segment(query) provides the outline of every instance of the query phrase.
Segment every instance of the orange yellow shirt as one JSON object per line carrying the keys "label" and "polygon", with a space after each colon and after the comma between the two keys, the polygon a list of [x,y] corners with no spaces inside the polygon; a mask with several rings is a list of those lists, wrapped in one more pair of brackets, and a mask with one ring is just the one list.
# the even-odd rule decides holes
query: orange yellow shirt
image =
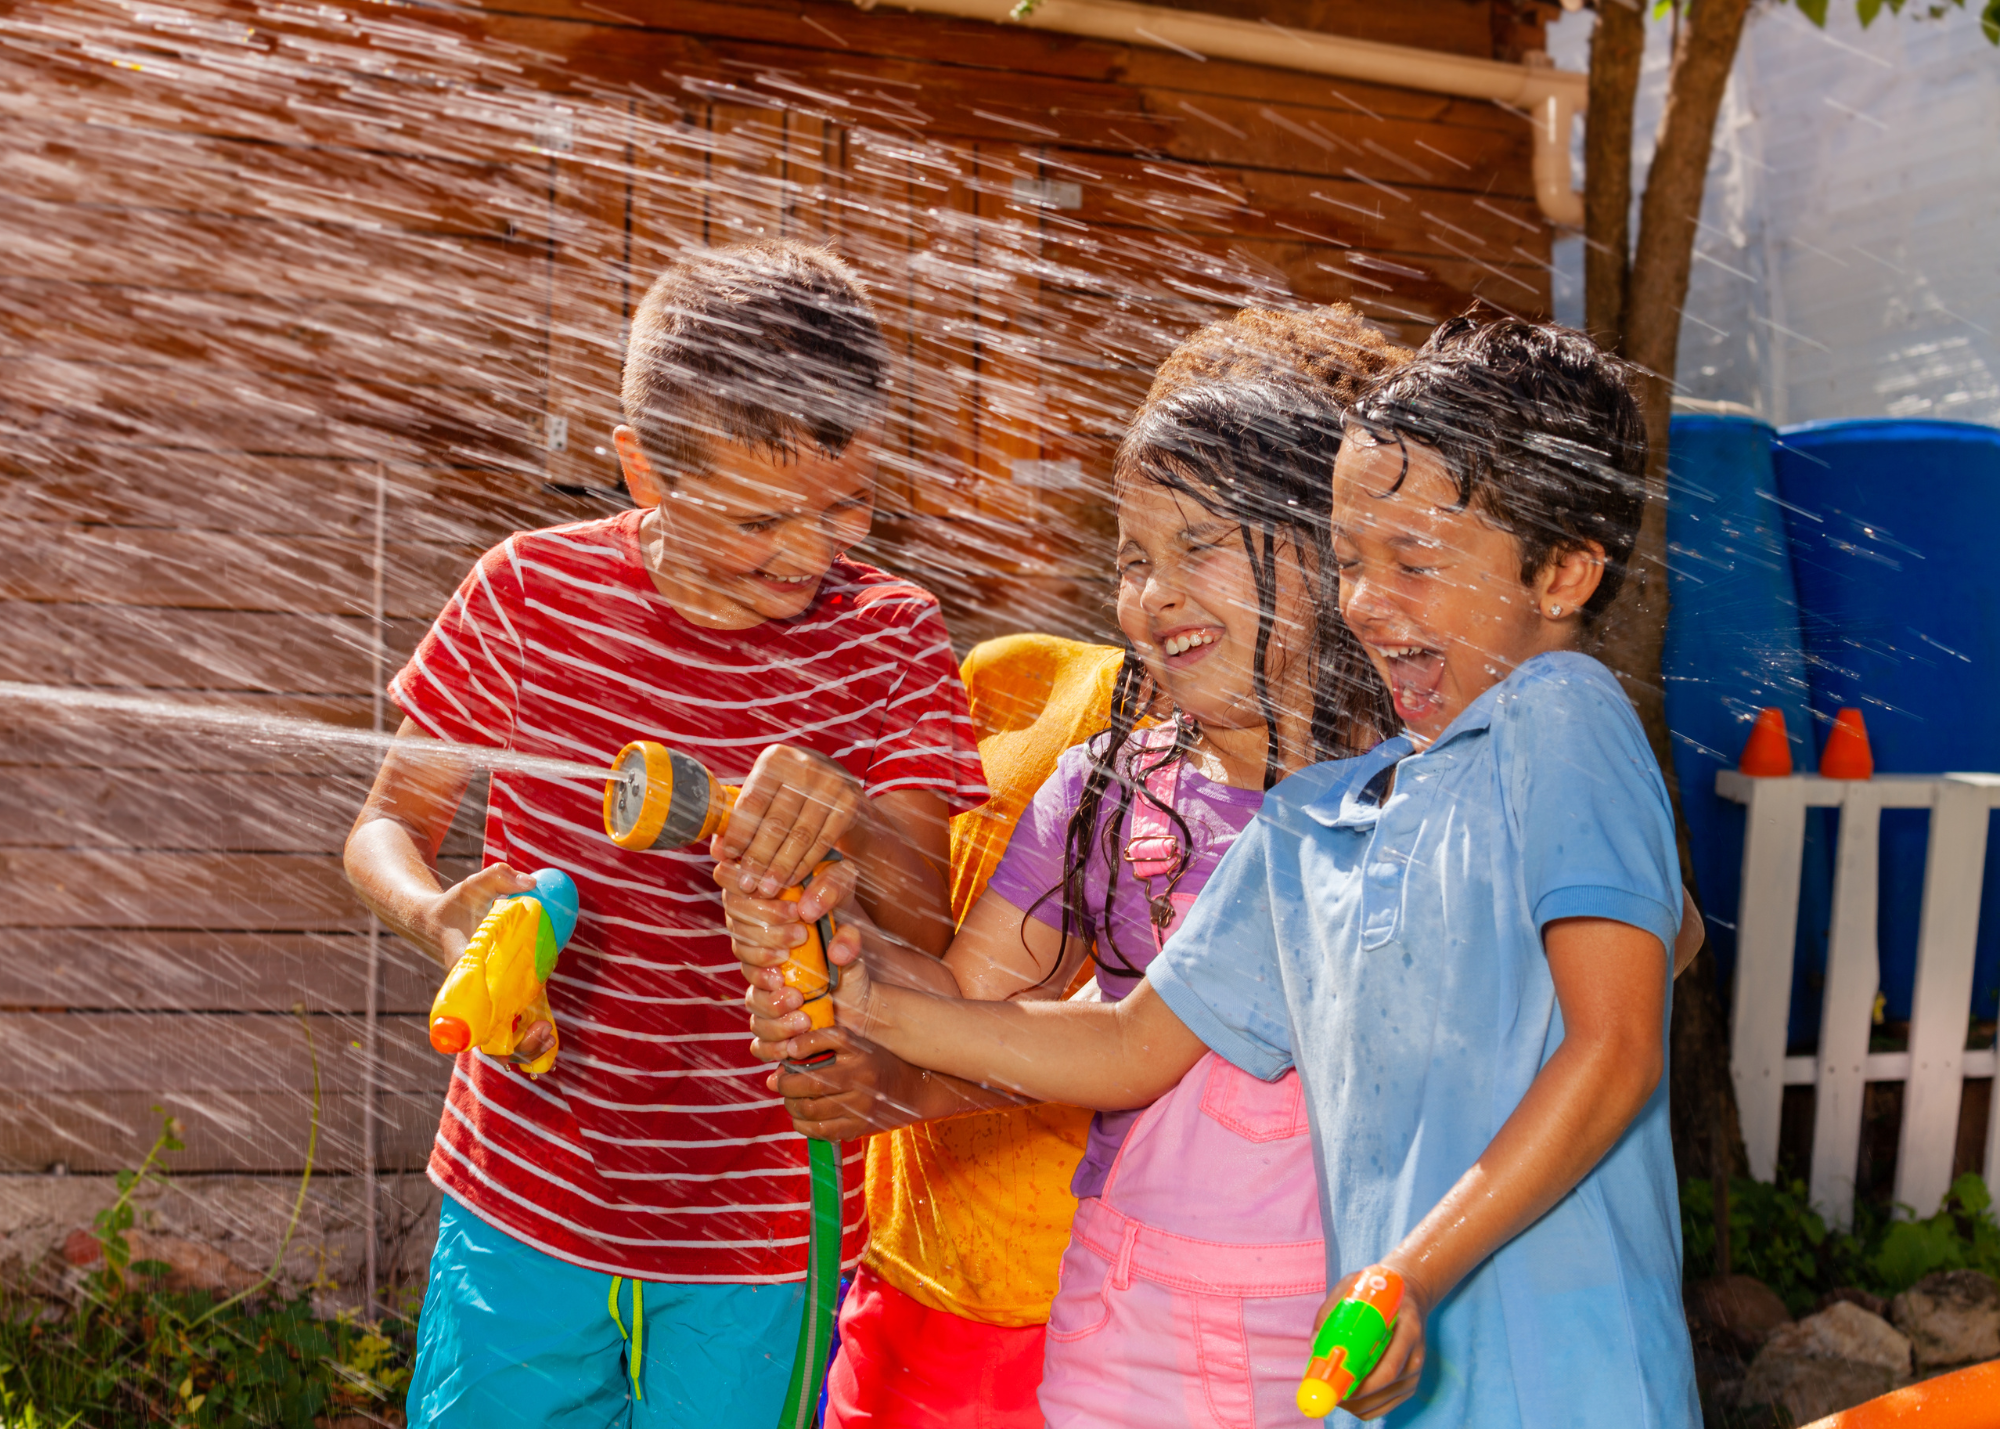
{"label": "orange yellow shirt", "polygon": [[[970,1114],[877,1135],[868,1146],[866,1192],[871,1230],[864,1261],[883,1279],[929,1308],[1004,1327],[1045,1323],[1076,1206],[1068,1185],[1086,1144],[1090,1113],[1077,1108],[1045,1104]],[[1018,635],[986,642],[971,650],[961,669],[991,798],[984,806],[954,819],[951,830],[953,919],[962,923],[1001,860],[1016,823],[1065,750],[1105,728],[1122,650],[1041,635]]]}

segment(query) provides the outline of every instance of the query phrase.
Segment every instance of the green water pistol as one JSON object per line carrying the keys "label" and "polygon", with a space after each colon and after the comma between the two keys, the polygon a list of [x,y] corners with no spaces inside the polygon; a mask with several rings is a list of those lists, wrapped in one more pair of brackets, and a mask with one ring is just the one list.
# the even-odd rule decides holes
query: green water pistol
{"label": "green water pistol", "polygon": [[1379,1265],[1363,1271],[1347,1295],[1331,1310],[1314,1337],[1309,1364],[1297,1390],[1296,1403],[1301,1413],[1312,1418],[1324,1418],[1377,1366],[1390,1341],[1403,1295],[1403,1282],[1397,1273]]}

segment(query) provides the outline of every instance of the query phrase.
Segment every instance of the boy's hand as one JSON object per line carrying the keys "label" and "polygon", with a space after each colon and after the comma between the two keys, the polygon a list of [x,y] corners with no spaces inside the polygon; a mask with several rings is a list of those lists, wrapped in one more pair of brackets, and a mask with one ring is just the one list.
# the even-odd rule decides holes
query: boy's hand
{"label": "boy's hand", "polygon": [[819,1029],[790,1040],[794,1061],[832,1049],[835,1055],[833,1062],[810,1067],[788,1066],[772,1071],[766,1085],[784,1098],[796,1131],[807,1137],[835,1141],[851,1140],[909,1124],[915,1117],[913,1078],[923,1075],[899,1059],[858,1038],[846,1028]]}
{"label": "boy's hand", "polygon": [[751,1015],[752,1053],[763,1061],[800,1061],[824,1048],[813,1039],[841,1029],[865,1034],[872,981],[862,951],[862,930],[851,922],[838,929],[827,952],[829,962],[840,969],[840,985],[833,995],[838,1028],[814,1030],[802,1009],[802,993],[784,983],[776,965],[744,968],[750,985],[745,1001]]}
{"label": "boy's hand", "polygon": [[[1422,1286],[1403,1265],[1393,1263],[1393,1258],[1384,1262],[1404,1278],[1404,1295],[1388,1348],[1375,1368],[1339,1407],[1366,1421],[1383,1417],[1410,1398],[1418,1389],[1425,1360],[1425,1322],[1430,1306]],[[1341,1279],[1323,1304],[1314,1323],[1314,1331],[1353,1287],[1361,1272],[1357,1271]]]}
{"label": "boy's hand", "polygon": [[[500,897],[534,891],[534,879],[503,863],[491,865],[437,894],[430,906],[417,912],[413,929],[441,959],[447,970],[458,961],[480,924]],[[554,1045],[554,1024],[544,1019],[528,1025],[510,1061],[524,1065],[535,1061]]]}
{"label": "boy's hand", "polygon": [[865,827],[869,804],[858,782],[841,766],[818,754],[792,746],[774,745],[763,751],[741,789],[724,830],[711,843],[715,859],[739,865],[737,889],[769,898],[796,884],[849,833]]}
{"label": "boy's hand", "polygon": [[846,907],[837,921],[844,924],[856,918],[851,899],[859,872],[852,861],[842,860],[815,877],[797,902],[742,891],[743,866],[733,862],[717,862],[714,877],[723,892],[725,920],[735,953],[744,968],[747,979],[756,968],[776,968],[797,947],[806,941],[811,922]]}

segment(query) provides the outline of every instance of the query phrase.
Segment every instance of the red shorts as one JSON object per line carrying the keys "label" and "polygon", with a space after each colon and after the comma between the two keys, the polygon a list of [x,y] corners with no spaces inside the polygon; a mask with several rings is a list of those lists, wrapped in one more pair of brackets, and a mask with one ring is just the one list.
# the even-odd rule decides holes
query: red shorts
{"label": "red shorts", "polygon": [[1044,1429],[1037,1394],[1042,1377],[1045,1325],[1014,1328],[991,1325],[926,1307],[864,1267],[858,1269],[839,1318],[840,1349],[829,1373],[826,1429]]}

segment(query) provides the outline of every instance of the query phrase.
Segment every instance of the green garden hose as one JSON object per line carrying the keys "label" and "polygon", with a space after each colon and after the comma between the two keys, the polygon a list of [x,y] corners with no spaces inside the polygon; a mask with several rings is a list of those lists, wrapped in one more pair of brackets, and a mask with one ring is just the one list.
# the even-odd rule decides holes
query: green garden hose
{"label": "green garden hose", "polygon": [[812,1429],[816,1425],[832,1341],[841,1269],[843,1196],[840,1143],[813,1139],[807,1141],[811,1187],[811,1212],[804,1308],[792,1372],[779,1422],[779,1429]]}

